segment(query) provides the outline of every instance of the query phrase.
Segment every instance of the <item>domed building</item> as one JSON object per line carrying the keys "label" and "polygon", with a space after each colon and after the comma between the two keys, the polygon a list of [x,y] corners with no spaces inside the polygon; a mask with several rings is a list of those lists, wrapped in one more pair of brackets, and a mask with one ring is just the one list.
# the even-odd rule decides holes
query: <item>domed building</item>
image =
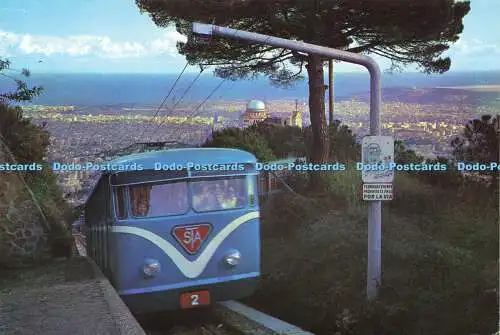
{"label": "domed building", "polygon": [[242,116],[243,126],[246,127],[265,120],[268,116],[265,105],[262,101],[256,100],[252,100],[248,102],[245,113]]}

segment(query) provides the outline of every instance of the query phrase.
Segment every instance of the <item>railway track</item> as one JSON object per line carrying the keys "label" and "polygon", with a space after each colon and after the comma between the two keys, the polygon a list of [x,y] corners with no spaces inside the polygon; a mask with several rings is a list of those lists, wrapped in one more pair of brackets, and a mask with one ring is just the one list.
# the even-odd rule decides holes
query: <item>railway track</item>
{"label": "railway track", "polygon": [[[314,335],[295,326],[260,312],[249,307],[234,301],[229,301],[212,305],[212,306],[200,309],[184,310],[151,314],[146,316],[134,316],[147,335],[240,335],[244,334],[261,335],[275,334],[306,335]],[[81,256],[87,256],[85,238],[83,234],[74,232],[75,246],[75,252]]]}
{"label": "railway track", "polygon": [[162,313],[151,315],[144,317],[137,317],[138,321],[148,335],[230,335],[241,334],[223,323],[214,313],[210,307],[206,309],[194,310],[174,312]]}
{"label": "railway track", "polygon": [[[148,335],[226,335],[241,334],[241,332],[237,332],[226,325],[217,318],[211,308],[204,308],[204,309],[181,311],[157,313],[146,316],[136,316],[137,321]],[[86,256],[86,244],[84,235],[78,233],[74,233],[76,252],[82,256]]]}

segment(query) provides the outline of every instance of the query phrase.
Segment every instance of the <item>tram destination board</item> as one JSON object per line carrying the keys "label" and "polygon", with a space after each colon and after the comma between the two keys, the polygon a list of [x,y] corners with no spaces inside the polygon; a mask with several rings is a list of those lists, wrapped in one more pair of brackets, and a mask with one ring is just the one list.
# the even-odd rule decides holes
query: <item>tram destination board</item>
{"label": "tram destination board", "polygon": [[364,183],[363,186],[363,201],[382,201],[393,200],[393,183]]}

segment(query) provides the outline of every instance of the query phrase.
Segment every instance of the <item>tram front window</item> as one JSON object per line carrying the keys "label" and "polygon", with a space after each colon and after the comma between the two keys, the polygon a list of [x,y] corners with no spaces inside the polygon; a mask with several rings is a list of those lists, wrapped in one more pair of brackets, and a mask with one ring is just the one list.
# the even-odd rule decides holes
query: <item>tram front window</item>
{"label": "tram front window", "polygon": [[234,179],[216,180],[208,180],[193,182],[191,183],[193,192],[193,209],[198,212],[225,210],[241,208],[244,206],[246,201],[245,196],[244,178],[232,178]]}
{"label": "tram front window", "polygon": [[130,186],[130,195],[132,215],[136,217],[152,217],[185,214],[188,210],[188,190],[186,182],[178,182],[176,183],[140,185]]}

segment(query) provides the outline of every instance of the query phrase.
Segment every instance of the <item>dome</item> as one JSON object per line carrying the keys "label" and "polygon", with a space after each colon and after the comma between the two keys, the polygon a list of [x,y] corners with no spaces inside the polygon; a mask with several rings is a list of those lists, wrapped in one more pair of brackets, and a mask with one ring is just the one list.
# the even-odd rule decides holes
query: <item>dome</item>
{"label": "dome", "polygon": [[247,110],[260,111],[265,111],[265,105],[262,101],[256,100],[251,100],[247,105]]}

